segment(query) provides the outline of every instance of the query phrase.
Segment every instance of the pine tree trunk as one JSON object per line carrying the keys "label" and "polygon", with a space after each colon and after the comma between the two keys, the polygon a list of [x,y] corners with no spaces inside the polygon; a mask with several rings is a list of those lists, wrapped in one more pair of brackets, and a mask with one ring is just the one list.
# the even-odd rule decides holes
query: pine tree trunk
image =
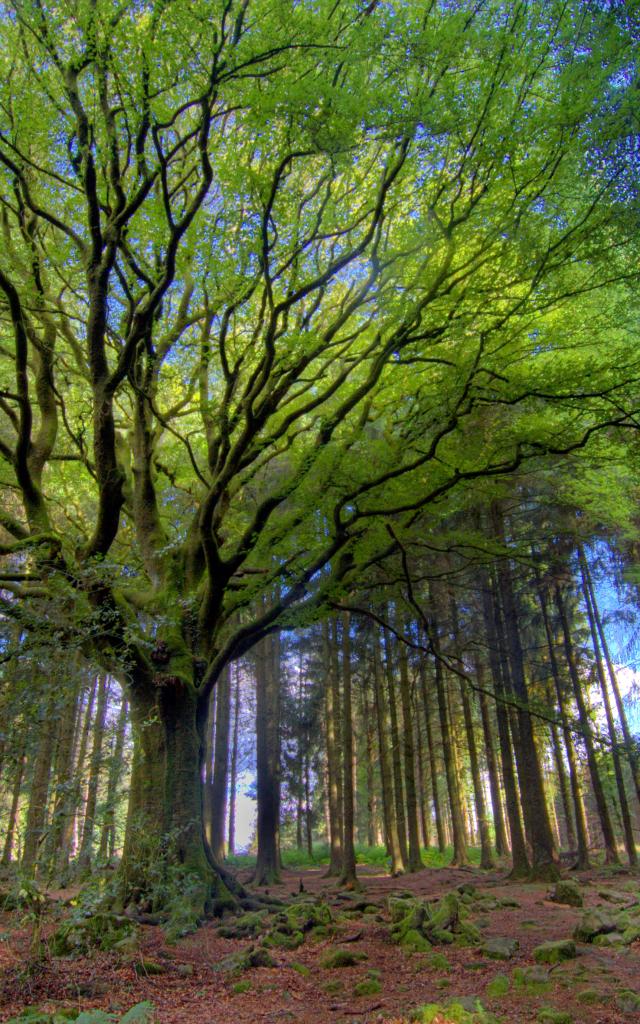
{"label": "pine tree trunk", "polygon": [[566,821],[572,825],[568,841],[575,841],[577,852],[576,869],[585,871],[590,867],[586,819],[575,750],[567,713],[565,696],[556,655],[554,639],[549,618],[546,595],[537,572],[536,573],[537,592],[542,615],[556,697],[559,710],[569,774],[575,822],[575,838],[573,834],[573,823],[570,816]]}
{"label": "pine tree trunk", "polygon": [[102,764],[102,752],[109,687],[106,675],[101,675],[98,682],[98,690],[96,714],[93,726],[93,739],[92,750],[89,765],[89,775],[81,844],[78,859],[77,868],[79,873],[87,873],[90,869],[91,863],[99,778]]}
{"label": "pine tree trunk", "polygon": [[508,846],[501,797],[493,733],[487,698],[484,688],[484,668],[480,659],[475,658],[475,670],[479,688],[479,701],[483,731],[484,746],[492,808],[495,838],[495,849],[498,857],[507,856]]}
{"label": "pine tree trunk", "polygon": [[439,635],[438,623],[435,611],[434,596],[431,592],[431,607],[432,641],[435,653],[435,682],[446,780],[449,798],[453,845],[453,854],[452,865],[464,866],[469,864],[461,798],[456,772],[451,733],[438,639]]}
{"label": "pine tree trunk", "polygon": [[413,872],[423,869],[421,857],[418,822],[418,807],[415,772],[415,752],[411,694],[409,681],[407,651],[405,644],[399,641],[398,646],[399,677],[403,732],[404,774],[406,790],[407,829],[409,842],[408,853],[408,871]]}
{"label": "pine tree trunk", "polygon": [[236,811],[239,741],[240,684],[239,669],[236,664],[235,678],[233,732],[230,774],[229,817],[228,828],[228,849],[231,856],[235,855],[236,829]]}
{"label": "pine tree trunk", "polygon": [[2,855],[0,862],[1,866],[8,866],[12,861],[13,849],[20,797],[26,764],[26,737],[22,737],[18,749],[11,786],[11,802]]}
{"label": "pine tree trunk", "polygon": [[34,764],[29,796],[29,802],[25,827],[25,836],[21,867],[21,873],[27,877],[35,877],[38,870],[41,845],[46,833],[46,822],[47,804],[56,730],[56,722],[50,706],[45,709],[44,720],[39,723],[37,749]]}
{"label": "pine tree trunk", "polygon": [[423,708],[427,739],[428,756],[429,756],[433,804],[439,853],[444,853],[447,845],[445,833],[443,813],[440,801],[438,782],[439,777],[433,732],[430,702],[424,663],[421,661],[419,665],[419,675],[421,686]]}
{"label": "pine tree trunk", "polygon": [[598,769],[591,726],[576,664],[567,610],[559,584],[555,584],[555,600],[562,628],[566,658],[578,712],[581,729],[587,755],[587,759],[598,816],[605,846],[605,863],[620,863],[608,808]]}
{"label": "pine tree trunk", "polygon": [[638,800],[640,803],[640,756],[637,743],[631,735],[613,663],[611,658],[607,641],[591,578],[589,567],[585,556],[583,560],[586,580],[590,595],[593,612],[611,686],[613,691],[625,748],[631,769],[632,776]]}
{"label": "pine tree trunk", "polygon": [[394,677],[394,669],[389,631],[385,628],[383,632],[384,640],[384,662],[387,687],[391,742],[391,756],[395,815],[402,860],[406,871],[409,867],[404,792],[401,753]]}
{"label": "pine tree trunk", "polygon": [[378,744],[385,831],[385,837],[391,862],[391,874],[395,877],[404,873],[405,867],[399,840],[393,793],[393,783],[390,752],[388,746],[388,724],[380,655],[379,636],[377,628],[373,629],[373,674],[375,698],[375,705],[378,733]]}
{"label": "pine tree trunk", "polygon": [[65,845],[63,840],[65,836],[67,819],[73,813],[72,794],[74,789],[73,778],[74,742],[81,708],[79,699],[81,679],[80,673],[76,672],[74,686],[62,710],[55,759],[55,780],[53,810],[50,828],[46,843],[45,859],[49,869],[49,879],[53,879],[61,867],[63,880],[69,865],[70,844]]}
{"label": "pine tree trunk", "polygon": [[[497,575],[504,618],[507,648],[513,688],[518,704],[517,718],[519,729],[518,745],[516,751],[523,802],[523,811],[532,849],[531,873],[535,879],[554,879],[558,877],[557,854],[550,825],[543,781],[534,738],[533,726],[529,710],[529,700],[511,568],[506,559],[497,565]],[[493,514],[493,524],[497,539],[506,546],[502,517],[494,505]]]}
{"label": "pine tree trunk", "polygon": [[423,717],[420,713],[417,686],[414,689],[412,705],[412,712],[416,727],[416,741],[418,792],[420,819],[423,846],[428,849],[430,845],[430,814],[427,796],[426,766],[425,759],[423,727]]}
{"label": "pine tree trunk", "polygon": [[374,725],[369,698],[368,680],[366,680],[362,690],[362,710],[363,726],[366,748],[367,807],[367,844],[370,849],[375,845],[375,824],[377,813],[375,787],[374,756]]}
{"label": "pine tree trunk", "polygon": [[257,755],[257,832],[258,848],[257,861],[253,879],[254,885],[267,886],[280,882],[279,820],[280,816],[280,650],[279,637],[274,635],[259,643],[256,662],[257,713],[256,718]]}
{"label": "pine tree trunk", "polygon": [[342,616],[342,674],[343,708],[342,720],[343,726],[342,738],[343,742],[343,831],[342,868],[338,884],[350,889],[360,888],[357,878],[354,839],[355,816],[354,811],[353,741],[352,700],[351,649],[350,636],[350,615],[346,611]]}
{"label": "pine tree trunk", "polygon": [[343,806],[342,785],[342,766],[339,740],[340,732],[340,696],[335,634],[331,623],[325,622],[323,630],[323,647],[326,670],[325,716],[328,780],[330,862],[327,873],[328,876],[339,876],[342,868],[342,837],[343,831],[342,810]]}
{"label": "pine tree trunk", "polygon": [[211,787],[210,808],[211,817],[209,827],[211,855],[216,863],[223,863],[225,855],[225,829],[227,810],[228,771],[230,730],[231,674],[229,665],[223,671],[217,684],[216,719],[213,764],[213,775]]}
{"label": "pine tree trunk", "polygon": [[586,563],[583,550],[579,550],[582,577],[583,593],[586,605],[598,679],[603,700],[614,768],[614,772],[622,822],[626,853],[631,866],[635,866],[638,861],[628,800],[626,792],[618,742],[600,647],[594,612],[591,600],[591,593],[587,582]]}
{"label": "pine tree trunk", "polygon": [[103,864],[111,861],[115,850],[115,814],[118,798],[118,790],[123,770],[123,758],[128,712],[128,704],[123,694],[121,706],[115,730],[115,735],[109,767],[105,805],[105,809],[101,833],[99,852],[99,860]]}
{"label": "pine tree trunk", "polygon": [[505,796],[505,800],[511,843],[512,870],[511,874],[513,878],[529,877],[530,868],[521,818],[508,715],[505,705],[505,692],[503,678],[503,663],[499,644],[492,590],[487,572],[483,570],[480,574],[480,584],[484,625],[486,634],[490,666],[494,687],[497,726]]}
{"label": "pine tree trunk", "polygon": [[488,821],[476,746],[471,701],[464,681],[460,678],[459,683],[466,732],[475,802],[481,851],[481,858],[480,865],[481,869],[490,870],[494,865],[492,855]]}

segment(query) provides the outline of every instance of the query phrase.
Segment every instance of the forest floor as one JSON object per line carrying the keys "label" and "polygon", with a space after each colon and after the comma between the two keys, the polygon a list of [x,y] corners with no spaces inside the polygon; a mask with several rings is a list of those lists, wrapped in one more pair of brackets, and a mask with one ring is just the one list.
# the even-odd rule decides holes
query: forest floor
{"label": "forest floor", "polygon": [[[220,937],[214,920],[170,946],[158,926],[141,926],[138,951],[120,954],[99,952],[76,958],[45,956],[34,971],[27,970],[30,929],[13,913],[0,914],[0,1021],[6,1021],[28,1006],[37,1006],[51,1013],[60,1007],[100,1008],[118,1015],[142,1000],[153,1004],[156,1024],[353,1024],[404,1021],[419,1006],[462,997],[480,999],[484,1009],[506,1024],[541,1020],[596,1024],[619,1024],[640,1017],[640,1009],[623,1005],[622,990],[640,990],[640,940],[627,946],[578,944],[576,957],[546,969],[537,966],[533,984],[523,984],[523,975],[534,966],[533,949],[545,941],[570,938],[584,910],[549,901],[550,885],[507,882],[504,873],[462,869],[430,869],[394,880],[383,875],[378,868],[363,866],[358,871],[368,901],[377,908],[367,912],[350,910],[350,898],[323,876],[325,868],[285,871],[282,885],[271,888],[270,894],[284,899],[304,890],[327,900],[338,928],[332,936],[310,937],[295,950],[269,949],[276,966],[250,968],[239,973],[219,968],[229,955],[254,945],[257,940]],[[428,901],[437,899],[463,883],[473,883],[482,895],[515,904],[476,912],[471,904],[469,919],[480,929],[483,944],[490,937],[514,938],[520,944],[513,957],[503,962],[489,959],[481,947],[439,946],[436,952],[410,953],[390,940],[387,898],[404,892]],[[640,901],[640,880],[637,874],[596,870],[575,876],[582,890],[585,907],[613,911]],[[327,954],[338,949],[365,954],[355,965],[335,969],[322,966]],[[356,984],[374,979],[381,991],[357,996]],[[466,1019],[451,1012],[435,1017],[437,1024]],[[539,1015],[546,1006],[557,1011],[556,1017]]]}

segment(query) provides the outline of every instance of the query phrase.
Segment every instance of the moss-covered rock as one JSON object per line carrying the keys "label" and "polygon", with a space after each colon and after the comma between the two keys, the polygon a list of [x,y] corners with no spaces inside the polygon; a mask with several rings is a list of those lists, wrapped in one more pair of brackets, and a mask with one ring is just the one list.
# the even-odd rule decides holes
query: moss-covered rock
{"label": "moss-covered rock", "polygon": [[640,1012],[640,994],[630,989],[623,989],[616,994],[616,1005],[624,1014],[635,1014]]}
{"label": "moss-covered rock", "polygon": [[541,944],[533,950],[533,955],[536,963],[543,964],[555,964],[573,958],[577,955],[575,943],[572,939],[564,939],[566,940],[551,941]]}
{"label": "moss-covered rock", "polygon": [[393,899],[388,902],[392,921],[390,932],[393,941],[407,948],[425,952],[431,945],[445,945],[455,943],[466,945],[477,945],[480,941],[480,932],[468,919],[469,911],[458,893],[449,893],[433,904],[417,899]]}
{"label": "moss-covered rock", "polygon": [[326,969],[342,968],[355,966],[362,961],[367,959],[367,954],[363,952],[345,950],[343,949],[336,949],[325,955],[321,962],[321,966]]}
{"label": "moss-covered rock", "polygon": [[358,997],[361,996],[370,996],[382,992],[382,986],[380,982],[377,978],[370,977],[362,980],[354,986],[354,995]]}
{"label": "moss-covered rock", "polygon": [[587,943],[592,943],[597,936],[615,931],[617,926],[615,915],[607,911],[597,908],[588,911],[584,914],[574,930],[573,936],[576,941]]}
{"label": "moss-covered rock", "polygon": [[573,1024],[573,1017],[570,1013],[551,1007],[544,1007],[537,1013],[537,1021],[541,1024]]}
{"label": "moss-covered rock", "polygon": [[556,882],[554,889],[550,895],[550,899],[556,903],[578,907],[583,907],[583,898],[581,889],[576,881],[563,879]]}
{"label": "moss-covered rock", "polygon": [[508,993],[510,988],[510,981],[509,977],[503,974],[498,974],[487,984],[486,991],[487,998],[500,998]]}
{"label": "moss-covered rock", "polygon": [[223,937],[228,938],[252,938],[263,932],[267,926],[268,920],[268,910],[257,911],[244,914],[231,923],[226,923],[218,928],[218,934]]}
{"label": "moss-covered rock", "polygon": [[519,942],[515,939],[508,937],[503,937],[495,936],[486,940],[481,947],[481,953],[489,958],[499,960],[509,960],[514,956],[519,947]]}
{"label": "moss-covered rock", "polygon": [[81,917],[74,914],[55,931],[49,942],[49,947],[54,956],[77,955],[85,955],[93,949],[105,951],[130,952],[134,951],[137,945],[137,929],[134,923],[125,916],[103,912],[88,916]]}

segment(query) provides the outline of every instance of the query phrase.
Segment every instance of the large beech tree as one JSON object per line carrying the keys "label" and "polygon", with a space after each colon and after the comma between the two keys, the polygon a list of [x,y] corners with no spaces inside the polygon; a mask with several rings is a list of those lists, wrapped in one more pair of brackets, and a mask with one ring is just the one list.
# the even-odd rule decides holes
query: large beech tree
{"label": "large beech tree", "polygon": [[1,512],[4,608],[27,628],[46,617],[59,641],[74,644],[120,679],[130,703],[135,749],[121,881],[126,901],[147,893],[151,861],[162,856],[188,874],[195,913],[207,905],[220,874],[202,839],[201,750],[209,697],[224,666],[281,625],[316,613],[394,542],[384,524],[400,529],[426,506],[481,475],[500,475],[541,452],[571,450],[606,423],[629,423],[633,374],[620,321],[580,314],[580,297],[606,292],[622,303],[631,264],[627,140],[633,89],[633,33],[622,11],[569,2],[362,5],[351,0],[298,4],[252,0],[128,3],[96,0],[57,6],[44,0],[11,0],[3,13],[0,100],[0,192],[3,244],[0,260],[0,442],[5,488]]}

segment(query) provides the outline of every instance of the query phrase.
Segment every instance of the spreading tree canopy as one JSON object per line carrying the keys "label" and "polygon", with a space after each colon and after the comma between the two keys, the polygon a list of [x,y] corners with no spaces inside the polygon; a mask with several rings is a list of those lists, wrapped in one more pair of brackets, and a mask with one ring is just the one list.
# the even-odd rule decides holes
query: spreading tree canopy
{"label": "spreading tree canopy", "polygon": [[74,644],[116,674],[130,695],[136,745],[123,872],[126,899],[144,891],[150,861],[160,848],[201,879],[194,902],[206,901],[212,878],[201,838],[199,751],[208,698],[223,666],[277,626],[317,611],[395,543],[391,535],[480,476],[501,475],[542,453],[574,451],[605,427],[632,423],[637,369],[628,330],[634,264],[634,27],[624,10],[581,2],[378,4],[245,0],[127,3],[99,0],[60,5],[43,0],[14,0],[3,5],[0,89],[0,191],[3,243],[0,259],[0,454],[3,460],[2,553],[6,556],[3,607],[27,631],[47,619],[54,643]]}

